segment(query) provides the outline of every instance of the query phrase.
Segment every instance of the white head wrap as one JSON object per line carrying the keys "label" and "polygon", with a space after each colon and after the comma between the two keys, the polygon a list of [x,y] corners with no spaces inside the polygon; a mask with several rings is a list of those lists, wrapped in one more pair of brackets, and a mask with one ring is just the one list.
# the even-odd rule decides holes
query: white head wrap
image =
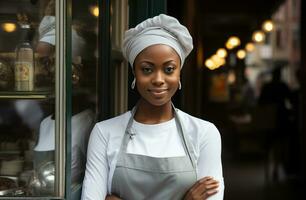
{"label": "white head wrap", "polygon": [[[39,26],[39,41],[48,43],[54,46],[55,46],[55,17],[53,16],[44,16]],[[80,36],[79,36],[77,32],[72,28],[72,33],[71,31],[72,37],[72,57],[73,61],[78,59],[82,56],[85,43],[84,39]]]}
{"label": "white head wrap", "polygon": [[160,14],[160,15],[146,20],[137,25],[135,28],[132,28],[125,32],[125,35],[123,43],[123,55],[129,62],[133,66],[134,61],[136,57],[141,51],[150,46],[158,44],[164,44],[169,46],[173,48],[178,54],[181,60],[181,66],[182,68],[185,59],[189,54],[193,48],[193,43],[192,38],[189,32],[186,27],[180,24],[178,20],[173,17],[168,16],[164,14]]}
{"label": "white head wrap", "polygon": [[39,41],[45,42],[50,44],[54,46],[55,46],[55,17],[53,16],[44,16],[41,22],[40,21],[39,30],[39,37],[40,37]]}

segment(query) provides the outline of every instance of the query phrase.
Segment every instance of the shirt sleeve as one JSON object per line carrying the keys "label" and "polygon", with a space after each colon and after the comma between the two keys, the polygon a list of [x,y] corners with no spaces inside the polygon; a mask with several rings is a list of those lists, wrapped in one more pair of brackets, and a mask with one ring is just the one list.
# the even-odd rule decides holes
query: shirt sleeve
{"label": "shirt sleeve", "polygon": [[222,168],[221,157],[221,139],[220,134],[217,128],[212,124],[211,123],[205,134],[202,134],[202,138],[200,138],[200,152],[198,161],[197,165],[198,169],[198,180],[207,176],[211,176],[215,179],[219,181],[219,184],[218,193],[217,193],[209,198],[207,199],[212,200],[222,200],[224,195],[224,185]]}
{"label": "shirt sleeve", "polygon": [[90,136],[87,153],[87,159],[85,175],[83,183],[82,194],[82,200],[105,200],[107,193],[107,185],[109,169],[108,165],[107,152],[107,147],[108,141],[104,134],[103,135],[101,131],[96,124]]}

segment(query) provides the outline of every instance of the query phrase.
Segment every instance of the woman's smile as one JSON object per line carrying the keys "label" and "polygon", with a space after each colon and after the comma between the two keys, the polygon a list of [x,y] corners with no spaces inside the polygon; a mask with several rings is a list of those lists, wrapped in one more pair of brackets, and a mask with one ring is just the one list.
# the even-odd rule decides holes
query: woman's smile
{"label": "woman's smile", "polygon": [[154,88],[152,89],[148,89],[149,92],[154,96],[158,98],[160,98],[164,96],[165,96],[168,91],[168,89],[164,88]]}

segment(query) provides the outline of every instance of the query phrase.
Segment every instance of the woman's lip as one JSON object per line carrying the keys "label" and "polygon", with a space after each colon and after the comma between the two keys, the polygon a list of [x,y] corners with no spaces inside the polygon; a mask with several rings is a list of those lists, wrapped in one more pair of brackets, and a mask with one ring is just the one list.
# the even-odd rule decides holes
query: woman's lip
{"label": "woman's lip", "polygon": [[165,92],[168,90],[166,89],[149,89],[149,91],[155,93],[160,93]]}
{"label": "woman's lip", "polygon": [[157,97],[162,97],[167,91],[167,89],[149,89],[148,91],[152,94]]}

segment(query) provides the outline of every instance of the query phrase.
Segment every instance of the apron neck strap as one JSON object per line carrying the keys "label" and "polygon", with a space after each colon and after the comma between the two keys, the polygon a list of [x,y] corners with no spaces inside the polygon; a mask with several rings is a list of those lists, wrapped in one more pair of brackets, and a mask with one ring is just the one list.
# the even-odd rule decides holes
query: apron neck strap
{"label": "apron neck strap", "polygon": [[[194,168],[196,168],[195,161],[195,155],[190,143],[185,134],[186,132],[178,114],[177,110],[172,102],[171,101],[172,110],[173,108],[174,115],[178,130],[180,136],[182,140],[184,149],[189,158]],[[138,102],[133,108],[131,111],[131,116],[128,122],[127,127],[125,133],[123,137],[122,143],[120,149],[119,154],[122,154],[126,152],[127,146],[130,139],[134,139],[133,138],[136,134],[135,130],[132,129],[133,120],[138,107]]]}

